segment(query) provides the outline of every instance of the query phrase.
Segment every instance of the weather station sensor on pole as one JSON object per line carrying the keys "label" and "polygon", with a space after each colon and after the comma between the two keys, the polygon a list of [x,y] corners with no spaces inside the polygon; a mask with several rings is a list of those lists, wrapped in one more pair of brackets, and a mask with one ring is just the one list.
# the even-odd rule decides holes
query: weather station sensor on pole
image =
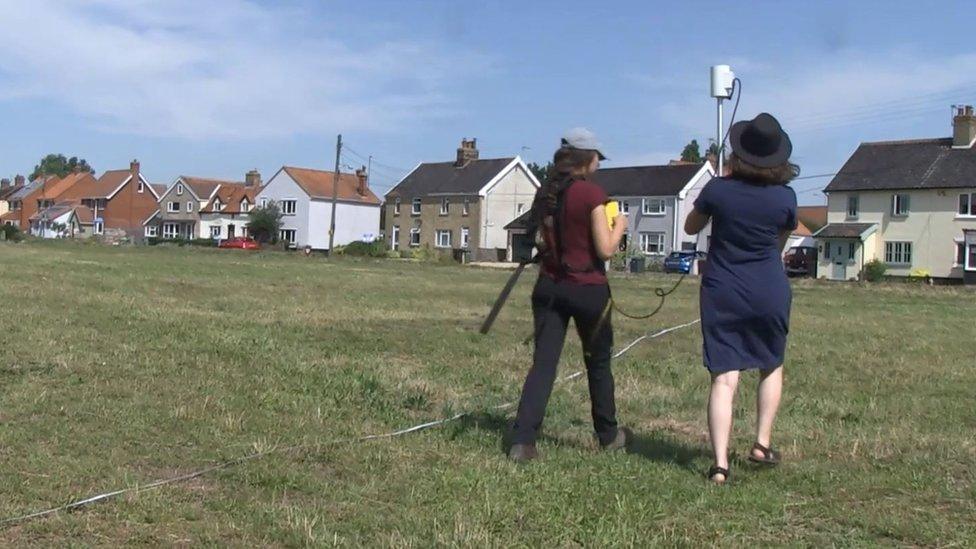
{"label": "weather station sensor on pole", "polygon": [[734,89],[735,74],[728,65],[715,65],[711,67],[711,96],[717,100],[717,129],[716,142],[718,147],[717,172],[719,177],[724,175],[723,167],[724,159],[723,110],[723,100],[731,99]]}

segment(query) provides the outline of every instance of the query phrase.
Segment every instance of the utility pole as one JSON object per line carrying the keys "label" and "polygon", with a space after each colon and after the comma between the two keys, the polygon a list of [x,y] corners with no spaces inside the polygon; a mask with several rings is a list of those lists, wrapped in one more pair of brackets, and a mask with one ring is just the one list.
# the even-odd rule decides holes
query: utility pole
{"label": "utility pole", "polygon": [[335,166],[333,184],[330,229],[329,230],[329,256],[331,256],[333,249],[335,230],[336,220],[337,190],[339,182],[339,167],[342,144],[342,137],[339,133],[337,140]]}

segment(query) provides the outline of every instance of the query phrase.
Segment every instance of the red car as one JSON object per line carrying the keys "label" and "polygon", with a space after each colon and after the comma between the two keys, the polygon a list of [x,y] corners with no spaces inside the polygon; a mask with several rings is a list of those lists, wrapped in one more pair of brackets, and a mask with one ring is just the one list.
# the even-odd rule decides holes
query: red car
{"label": "red car", "polygon": [[219,243],[218,248],[226,249],[260,250],[260,244],[252,238],[246,237],[236,237],[224,240]]}

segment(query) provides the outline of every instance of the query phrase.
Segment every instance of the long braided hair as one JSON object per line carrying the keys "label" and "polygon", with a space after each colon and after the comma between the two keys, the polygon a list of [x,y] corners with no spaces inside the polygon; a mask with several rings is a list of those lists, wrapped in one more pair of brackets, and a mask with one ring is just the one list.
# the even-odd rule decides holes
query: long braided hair
{"label": "long braided hair", "polygon": [[[555,152],[552,164],[533,201],[530,223],[530,234],[535,233],[535,243],[541,254],[548,252],[553,245],[552,238],[557,230],[556,222],[561,195],[580,175],[592,162],[597,153],[595,151],[562,146]],[[545,237],[546,233],[550,235],[549,242]]]}

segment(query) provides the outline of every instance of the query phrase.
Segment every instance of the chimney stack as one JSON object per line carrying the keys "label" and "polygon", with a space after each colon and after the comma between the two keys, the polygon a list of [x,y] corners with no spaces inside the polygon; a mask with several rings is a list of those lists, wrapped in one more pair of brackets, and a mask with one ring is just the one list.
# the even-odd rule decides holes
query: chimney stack
{"label": "chimney stack", "polygon": [[140,165],[139,160],[135,159],[130,162],[130,173],[134,182],[138,182],[140,175]]}
{"label": "chimney stack", "polygon": [[356,174],[358,181],[357,189],[357,193],[361,196],[365,196],[367,189],[367,174],[366,167],[362,166],[361,168],[356,170]]}
{"label": "chimney stack", "polygon": [[479,159],[479,152],[476,146],[476,138],[469,139],[465,138],[462,138],[461,146],[457,150],[457,157],[455,166],[459,168],[466,166],[469,162],[474,161]]}
{"label": "chimney stack", "polygon": [[7,178],[2,178],[4,179],[0,179],[0,190],[5,190],[11,186],[11,180]]}
{"label": "chimney stack", "polygon": [[14,181],[14,185],[18,187],[24,185],[25,183],[25,177],[22,175],[17,174],[19,175],[16,175]]}
{"label": "chimney stack", "polygon": [[260,187],[262,184],[262,179],[260,174],[257,169],[253,169],[246,173],[245,178],[245,187]]}
{"label": "chimney stack", "polygon": [[953,118],[953,148],[972,148],[976,141],[976,115],[971,105],[957,106],[955,115]]}

